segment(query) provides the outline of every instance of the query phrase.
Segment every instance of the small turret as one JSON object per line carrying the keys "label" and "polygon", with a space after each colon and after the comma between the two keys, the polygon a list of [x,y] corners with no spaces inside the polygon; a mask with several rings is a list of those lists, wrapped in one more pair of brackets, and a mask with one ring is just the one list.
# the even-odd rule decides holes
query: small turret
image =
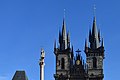
{"label": "small turret", "polygon": [[104,41],[102,37],[101,47],[104,47]]}
{"label": "small turret", "polygon": [[92,38],[91,29],[89,31],[89,42],[92,42]]}
{"label": "small turret", "polygon": [[99,42],[101,41],[100,38],[100,29],[98,32],[98,36]]}
{"label": "small turret", "polygon": [[67,35],[67,47],[70,48],[70,32],[68,32]]}

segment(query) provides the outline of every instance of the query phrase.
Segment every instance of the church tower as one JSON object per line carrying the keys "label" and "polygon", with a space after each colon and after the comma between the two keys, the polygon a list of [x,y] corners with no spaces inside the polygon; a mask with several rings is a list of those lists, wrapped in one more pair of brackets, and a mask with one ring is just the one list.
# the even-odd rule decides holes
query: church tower
{"label": "church tower", "polygon": [[103,80],[104,76],[103,71],[103,66],[104,52],[104,46],[103,37],[101,40],[100,35],[100,31],[97,30],[96,19],[96,17],[94,17],[92,31],[90,29],[89,34],[89,43],[87,39],[85,42],[85,48],[86,58],[86,62],[88,66],[88,74],[89,80]]}
{"label": "church tower", "polygon": [[82,58],[81,54],[80,53],[81,51],[79,49],[76,51],[77,53],[75,57],[73,51],[73,45],[71,49],[70,42],[70,33],[66,33],[66,27],[65,20],[63,19],[62,34],[60,30],[59,35],[59,45],[56,49],[56,42],[55,40],[54,47],[54,52],[56,59],[56,73],[54,75],[55,80],[86,80],[88,79],[87,72],[87,68],[86,64],[85,64],[83,59]]}
{"label": "church tower", "polygon": [[56,57],[56,73],[54,74],[55,80],[69,80],[70,66],[71,65],[73,64],[72,60],[73,62],[73,52],[71,51],[73,51],[70,47],[70,34],[68,33],[66,33],[66,26],[65,21],[63,18],[62,32],[62,34],[60,30],[59,32],[59,45],[57,49],[56,46],[56,42],[55,40],[54,47],[54,53]]}
{"label": "church tower", "polygon": [[103,80],[104,76],[103,71],[103,67],[104,53],[105,49],[104,51],[104,45],[103,38],[101,39],[100,33],[100,29],[98,32],[96,22],[96,17],[94,17],[93,22],[92,31],[90,28],[89,35],[89,43],[87,39],[85,41],[85,51],[84,49],[86,56],[86,64],[84,61],[81,55],[81,52],[78,48],[76,55],[77,56],[74,56],[73,45],[71,49],[70,42],[70,33],[67,33],[66,30],[66,26],[64,18],[63,20],[62,31],[59,31],[59,44],[60,45],[56,46],[56,42],[55,40],[54,47],[54,52],[56,60],[56,73],[54,75],[55,80]]}

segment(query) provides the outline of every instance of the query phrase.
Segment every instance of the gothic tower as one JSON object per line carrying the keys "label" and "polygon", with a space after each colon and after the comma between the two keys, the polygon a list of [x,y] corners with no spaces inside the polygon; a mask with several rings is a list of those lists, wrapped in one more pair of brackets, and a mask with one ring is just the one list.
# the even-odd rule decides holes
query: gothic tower
{"label": "gothic tower", "polygon": [[59,35],[59,46],[60,47],[56,48],[56,42],[55,40],[54,49],[54,53],[56,57],[56,73],[54,74],[55,80],[69,80],[70,66],[72,63],[73,65],[72,61],[73,57],[73,53],[71,48],[70,47],[70,34],[68,33],[66,33],[66,26],[64,18],[63,20],[62,32],[62,34],[60,30]]}
{"label": "gothic tower", "polygon": [[55,40],[54,47],[54,53],[56,57],[56,73],[54,75],[55,80],[86,80],[88,79],[87,72],[87,68],[86,64],[85,64],[83,59],[82,58],[80,53],[81,51],[79,49],[76,51],[77,53],[75,57],[73,51],[73,45],[71,49],[70,44],[70,33],[66,33],[66,27],[65,20],[63,19],[62,34],[60,30],[59,35],[59,45],[56,49],[56,42]]}
{"label": "gothic tower", "polygon": [[103,80],[104,76],[103,71],[103,66],[104,52],[104,46],[103,39],[100,38],[100,30],[98,33],[96,22],[96,18],[95,16],[93,22],[92,33],[90,29],[89,34],[89,44],[87,39],[85,42],[85,48],[86,58],[86,62],[88,66],[88,74],[89,80]]}
{"label": "gothic tower", "polygon": [[56,42],[55,40],[54,47],[54,52],[56,59],[56,73],[54,75],[55,80],[103,80],[104,76],[103,71],[103,65],[104,53],[105,49],[104,51],[104,46],[103,37],[101,40],[100,31],[97,30],[96,19],[96,17],[94,17],[92,31],[90,29],[89,34],[89,43],[87,39],[85,41],[85,48],[86,60],[86,64],[84,61],[82,57],[80,52],[82,52],[79,49],[75,52],[77,52],[76,56],[74,56],[73,45],[71,49],[70,42],[70,33],[66,33],[66,26],[64,18],[63,21],[62,31],[63,32],[59,31],[59,44],[60,45],[56,46]]}

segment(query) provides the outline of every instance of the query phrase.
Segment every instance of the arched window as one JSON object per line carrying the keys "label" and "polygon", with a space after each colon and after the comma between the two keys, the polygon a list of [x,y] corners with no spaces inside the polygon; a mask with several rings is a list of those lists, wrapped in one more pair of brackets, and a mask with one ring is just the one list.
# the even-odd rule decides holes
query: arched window
{"label": "arched window", "polygon": [[97,61],[96,57],[93,57],[93,68],[97,68]]}
{"label": "arched window", "polygon": [[65,61],[63,57],[61,60],[61,69],[64,69],[65,67]]}

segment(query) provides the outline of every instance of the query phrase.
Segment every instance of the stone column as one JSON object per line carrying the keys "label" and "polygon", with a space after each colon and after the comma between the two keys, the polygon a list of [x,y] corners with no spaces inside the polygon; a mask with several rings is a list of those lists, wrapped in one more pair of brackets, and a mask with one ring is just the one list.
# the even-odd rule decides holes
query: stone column
{"label": "stone column", "polygon": [[39,64],[40,66],[40,80],[44,80],[44,70],[45,62],[44,64],[45,53],[43,49],[41,49],[41,56]]}

